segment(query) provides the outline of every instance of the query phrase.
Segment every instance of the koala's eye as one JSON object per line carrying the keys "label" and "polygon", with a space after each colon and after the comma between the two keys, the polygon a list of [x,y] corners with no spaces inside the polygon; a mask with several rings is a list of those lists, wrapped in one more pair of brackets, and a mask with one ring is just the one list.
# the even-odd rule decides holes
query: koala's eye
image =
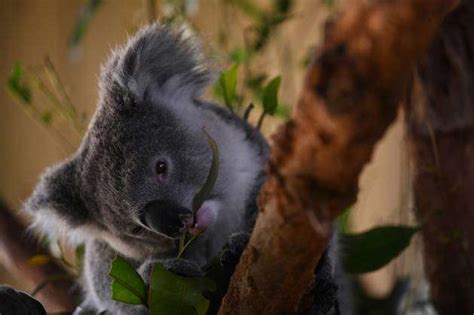
{"label": "koala's eye", "polygon": [[166,162],[162,161],[158,161],[156,164],[155,169],[156,174],[159,175],[164,175],[167,171],[168,168]]}

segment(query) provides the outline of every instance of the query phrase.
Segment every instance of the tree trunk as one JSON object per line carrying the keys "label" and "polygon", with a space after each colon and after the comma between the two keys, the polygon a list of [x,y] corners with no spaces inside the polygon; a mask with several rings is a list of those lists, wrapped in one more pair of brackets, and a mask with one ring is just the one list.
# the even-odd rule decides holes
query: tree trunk
{"label": "tree trunk", "polygon": [[431,285],[431,295],[436,308],[440,314],[472,314],[474,310],[474,194],[474,60],[474,1],[470,0],[464,3],[447,17],[442,26],[428,53],[419,64],[406,108],[408,131],[415,168],[414,190],[415,194],[415,212],[423,228],[425,268]]}
{"label": "tree trunk", "polygon": [[321,255],[327,246],[333,220],[343,209],[351,205],[356,199],[358,187],[358,177],[363,167],[370,159],[375,145],[395,117],[397,106],[408,78],[417,60],[424,52],[443,17],[458,2],[442,0],[352,1],[352,7],[328,28],[323,47],[309,70],[301,98],[296,108],[292,119],[281,128],[273,138],[271,154],[267,168],[267,179],[260,194],[259,203],[260,212],[250,241],[241,258],[222,304],[219,314],[288,314],[295,313],[303,296],[313,282],[313,271]]}

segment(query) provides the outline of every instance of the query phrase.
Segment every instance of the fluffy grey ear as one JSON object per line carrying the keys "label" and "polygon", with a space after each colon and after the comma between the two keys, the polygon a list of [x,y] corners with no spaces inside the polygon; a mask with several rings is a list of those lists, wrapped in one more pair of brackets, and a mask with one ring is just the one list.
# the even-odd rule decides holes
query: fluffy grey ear
{"label": "fluffy grey ear", "polygon": [[118,84],[123,89],[130,92],[138,101],[159,97],[166,98],[177,95],[181,96],[185,95],[191,98],[198,98],[203,90],[209,83],[212,76],[203,62],[197,44],[190,38],[186,38],[185,31],[170,27],[166,27],[155,23],[140,30],[135,36],[131,37],[125,47],[114,51],[106,66],[102,69],[101,86],[102,94],[113,91],[108,85]]}
{"label": "fluffy grey ear", "polygon": [[47,234],[53,234],[60,233],[62,229],[74,228],[87,222],[89,215],[80,195],[76,166],[77,162],[73,159],[50,168],[44,173],[29,199],[24,203],[24,210],[33,215],[34,219],[33,226],[38,228]]}

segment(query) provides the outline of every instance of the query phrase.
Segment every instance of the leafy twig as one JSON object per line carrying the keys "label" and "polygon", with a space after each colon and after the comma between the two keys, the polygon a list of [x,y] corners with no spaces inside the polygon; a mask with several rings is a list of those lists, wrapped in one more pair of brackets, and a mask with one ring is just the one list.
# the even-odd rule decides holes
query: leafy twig
{"label": "leafy twig", "polygon": [[247,107],[243,115],[243,119],[247,121],[251,112],[254,108],[255,107],[253,103],[250,103]]}
{"label": "leafy twig", "polygon": [[[194,241],[197,236],[201,234],[199,233],[192,235],[190,239],[185,243],[184,244],[185,238],[185,236],[181,238],[180,238],[180,249],[178,253],[177,258],[181,258],[182,255],[188,246],[189,246],[192,241]],[[181,245],[182,244],[183,242],[183,245]]]}
{"label": "leafy twig", "polygon": [[50,283],[56,281],[71,280],[76,279],[70,275],[64,274],[60,275],[55,275],[49,276],[46,280],[42,282],[33,289],[30,293],[30,295],[34,297],[37,294],[43,289]]}

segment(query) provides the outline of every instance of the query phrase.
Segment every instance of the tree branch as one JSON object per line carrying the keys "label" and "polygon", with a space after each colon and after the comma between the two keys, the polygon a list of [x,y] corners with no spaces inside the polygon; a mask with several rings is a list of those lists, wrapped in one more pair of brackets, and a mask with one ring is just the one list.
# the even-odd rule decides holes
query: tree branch
{"label": "tree branch", "polygon": [[[5,204],[0,201],[0,249],[2,262],[17,278],[30,287],[35,287],[47,281],[51,276],[58,275],[68,275],[68,272],[60,265],[53,261],[41,266],[32,266],[26,262],[33,256],[47,252],[38,245],[37,241],[27,234],[24,225],[19,222],[8,210]],[[69,280],[51,281],[38,293],[36,297],[45,307],[49,312],[72,311],[76,305],[75,297],[77,294],[73,281]]]}
{"label": "tree branch", "polygon": [[474,1],[468,0],[446,18],[428,53],[420,62],[406,107],[408,134],[415,163],[414,191],[415,195],[415,212],[423,227],[422,232],[424,244],[425,269],[430,282],[430,289],[433,302],[439,314],[468,314],[474,311],[474,233],[472,226],[474,219],[474,196],[471,191],[474,184],[474,169],[472,149],[474,145],[474,32],[472,25],[474,18]]}
{"label": "tree branch", "polygon": [[323,47],[309,70],[301,98],[291,120],[282,127],[273,138],[272,150],[267,169],[267,179],[260,194],[259,203],[260,212],[250,241],[240,260],[218,314],[290,314],[297,312],[301,299],[312,283],[314,269],[321,255],[327,246],[333,220],[341,211],[355,201],[358,188],[358,177],[364,165],[370,160],[374,147],[396,115],[397,105],[408,77],[415,63],[424,51],[443,17],[456,2],[443,0],[358,1],[328,29]]}

